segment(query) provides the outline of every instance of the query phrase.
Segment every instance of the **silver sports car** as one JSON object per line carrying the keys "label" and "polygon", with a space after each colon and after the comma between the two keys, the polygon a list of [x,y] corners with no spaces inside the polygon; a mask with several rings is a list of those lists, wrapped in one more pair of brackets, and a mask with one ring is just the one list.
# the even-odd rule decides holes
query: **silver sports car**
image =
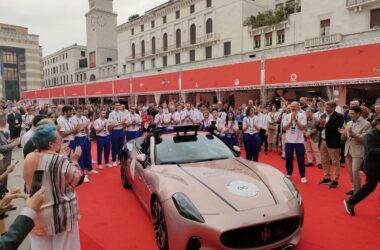
{"label": "silver sports car", "polygon": [[206,249],[285,249],[293,247],[299,243],[301,236],[301,229],[303,222],[303,204],[300,195],[292,181],[275,168],[261,163],[248,161],[240,157],[238,147],[231,148],[215,135],[207,132],[197,132],[195,126],[181,126],[176,128],[176,133],[162,135],[156,132],[129,142],[124,146],[121,161],[121,178],[123,186],[127,188],[132,188],[142,205],[152,218],[156,242],[159,249],[185,250]]}

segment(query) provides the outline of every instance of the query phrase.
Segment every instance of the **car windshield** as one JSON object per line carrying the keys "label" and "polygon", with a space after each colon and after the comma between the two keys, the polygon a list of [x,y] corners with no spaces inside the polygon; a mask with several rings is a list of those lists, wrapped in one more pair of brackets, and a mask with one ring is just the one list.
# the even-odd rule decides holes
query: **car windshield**
{"label": "car windshield", "polygon": [[169,137],[163,138],[161,142],[156,145],[156,164],[159,165],[170,164],[191,163],[196,162],[217,160],[231,158],[237,156],[226,144],[216,137],[211,135],[199,135],[196,137],[194,137],[189,140],[177,140],[173,137]]}

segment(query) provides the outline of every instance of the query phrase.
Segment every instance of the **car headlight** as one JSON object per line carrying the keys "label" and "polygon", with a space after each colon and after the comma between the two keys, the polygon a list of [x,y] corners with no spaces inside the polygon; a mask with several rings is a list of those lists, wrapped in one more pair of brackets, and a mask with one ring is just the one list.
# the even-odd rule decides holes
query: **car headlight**
{"label": "car headlight", "polygon": [[284,177],[284,181],[288,187],[291,192],[297,200],[299,205],[301,205],[302,201],[302,200],[301,196],[296,187],[292,181],[292,180],[287,177]]}
{"label": "car headlight", "polygon": [[174,203],[178,211],[181,215],[182,216],[186,218],[197,222],[204,223],[205,221],[204,219],[197,209],[194,205],[186,195],[182,193],[175,193],[172,197]]}

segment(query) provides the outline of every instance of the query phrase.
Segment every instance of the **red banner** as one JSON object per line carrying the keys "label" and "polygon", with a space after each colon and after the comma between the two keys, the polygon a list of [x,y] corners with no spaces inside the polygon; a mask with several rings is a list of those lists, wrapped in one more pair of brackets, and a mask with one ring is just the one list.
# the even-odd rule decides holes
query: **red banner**
{"label": "red banner", "polygon": [[44,89],[36,91],[36,98],[39,99],[49,99],[49,90],[47,89]]}
{"label": "red banner", "polygon": [[96,52],[91,52],[90,54],[89,52],[90,67],[91,68],[95,68],[96,66]]}
{"label": "red banner", "polygon": [[62,87],[58,87],[60,88],[53,88],[49,89],[50,95],[49,94],[50,98],[63,98],[65,97],[64,88]]}
{"label": "red banner", "polygon": [[322,81],[330,80],[351,79],[361,78],[380,77],[380,62],[379,58],[380,50],[380,44],[376,44],[372,45],[360,46],[355,47],[331,50],[323,52],[319,52],[280,58],[266,60],[266,84],[275,84],[297,82]]}
{"label": "red banner", "polygon": [[178,73],[169,73],[165,74],[157,75],[143,77],[133,78],[132,89],[133,93],[146,93],[163,92],[178,91],[179,89],[179,83]]}
{"label": "red banner", "polygon": [[71,86],[65,87],[65,96],[69,98],[72,97],[84,97],[85,95],[85,85],[77,85],[75,86]]}
{"label": "red banner", "polygon": [[22,95],[24,100],[31,100],[36,99],[36,91],[26,91],[28,92],[23,92]]}
{"label": "red banner", "polygon": [[112,86],[112,81],[109,81],[105,82],[101,82],[89,84],[86,85],[86,92],[87,96],[104,96],[104,95],[108,96],[113,95]]}
{"label": "red banner", "polygon": [[130,93],[130,79],[125,79],[121,80],[115,80],[114,83],[114,94],[117,95],[129,95]]}
{"label": "red banner", "polygon": [[255,62],[241,63],[237,64],[214,67],[185,71],[182,74],[182,89],[186,90],[207,89],[232,88],[252,86],[260,85],[260,62],[256,61]]}

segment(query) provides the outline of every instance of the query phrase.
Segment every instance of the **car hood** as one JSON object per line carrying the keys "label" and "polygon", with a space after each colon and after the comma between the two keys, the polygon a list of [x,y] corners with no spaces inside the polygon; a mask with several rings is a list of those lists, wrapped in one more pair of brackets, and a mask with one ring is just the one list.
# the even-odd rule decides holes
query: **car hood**
{"label": "car hood", "polygon": [[254,167],[250,167],[235,158],[230,159],[203,162],[183,164],[179,164],[181,169],[203,187],[203,190],[208,193],[199,194],[199,199],[206,198],[210,195],[213,195],[223,203],[236,211],[242,211],[264,207],[275,205],[276,201],[270,189],[260,176],[259,171]]}

